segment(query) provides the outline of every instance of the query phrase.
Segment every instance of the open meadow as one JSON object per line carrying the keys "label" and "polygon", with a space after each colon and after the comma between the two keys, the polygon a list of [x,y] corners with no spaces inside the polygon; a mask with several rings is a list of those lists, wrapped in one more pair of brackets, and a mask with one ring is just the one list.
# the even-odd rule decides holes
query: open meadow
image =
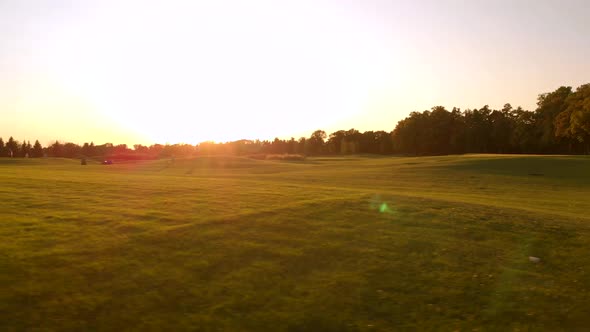
{"label": "open meadow", "polygon": [[[432,157],[330,157],[291,161],[257,160],[239,157],[208,157],[81,166],[78,159],[0,159],[0,331],[272,331],[519,330],[571,331],[590,328],[590,158],[586,156],[465,155]],[[530,262],[529,256],[539,257],[541,262]]]}

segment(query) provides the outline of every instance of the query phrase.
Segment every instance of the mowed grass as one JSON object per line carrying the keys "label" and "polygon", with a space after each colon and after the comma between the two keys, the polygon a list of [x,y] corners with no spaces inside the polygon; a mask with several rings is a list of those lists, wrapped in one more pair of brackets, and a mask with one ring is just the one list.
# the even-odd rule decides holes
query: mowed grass
{"label": "mowed grass", "polygon": [[[311,158],[302,162],[263,161],[234,157],[218,157],[80,166],[78,161],[54,159],[32,160],[0,159],[0,331],[263,331],[528,330],[569,331],[590,329],[590,157],[468,155],[436,157],[384,157]],[[529,262],[529,255],[541,258],[540,263]]]}

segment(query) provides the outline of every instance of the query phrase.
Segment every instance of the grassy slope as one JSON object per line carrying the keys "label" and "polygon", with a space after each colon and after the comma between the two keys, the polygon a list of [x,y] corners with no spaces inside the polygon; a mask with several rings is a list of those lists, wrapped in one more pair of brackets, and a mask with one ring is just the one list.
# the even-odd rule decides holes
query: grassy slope
{"label": "grassy slope", "polygon": [[[228,158],[218,158],[84,166],[69,160],[0,160],[0,331],[39,328],[49,330],[79,330],[326,331],[453,330],[525,328],[568,331],[590,326],[590,274],[589,240],[590,230],[590,159],[586,157],[473,155],[457,157],[393,158],[320,158],[294,163]],[[542,257],[540,264],[529,263],[528,256]]]}

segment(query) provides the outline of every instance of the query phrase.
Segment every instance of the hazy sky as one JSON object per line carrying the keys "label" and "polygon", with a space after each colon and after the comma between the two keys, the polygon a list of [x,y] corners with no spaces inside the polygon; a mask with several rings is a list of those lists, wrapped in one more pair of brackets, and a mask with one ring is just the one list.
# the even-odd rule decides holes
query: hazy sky
{"label": "hazy sky", "polygon": [[205,140],[225,140],[303,136],[320,127],[329,133],[337,129],[390,130],[411,111],[422,111],[436,105],[478,108],[486,104],[499,109],[506,101],[533,111],[538,93],[550,91],[562,85],[577,86],[590,81],[590,1],[524,1],[478,0],[455,1],[317,0],[273,1],[255,0],[167,1],[0,0],[0,137],[42,141],[45,146],[52,138],[79,143],[92,140],[96,143],[195,143]]}

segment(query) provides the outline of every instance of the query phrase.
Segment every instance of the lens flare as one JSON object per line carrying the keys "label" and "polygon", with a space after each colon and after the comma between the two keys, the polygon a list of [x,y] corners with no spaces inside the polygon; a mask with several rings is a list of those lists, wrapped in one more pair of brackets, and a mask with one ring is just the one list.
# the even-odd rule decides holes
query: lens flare
{"label": "lens flare", "polygon": [[370,209],[376,211],[377,211],[382,214],[394,214],[394,210],[391,203],[384,199],[382,199],[380,195],[374,195],[370,200]]}

